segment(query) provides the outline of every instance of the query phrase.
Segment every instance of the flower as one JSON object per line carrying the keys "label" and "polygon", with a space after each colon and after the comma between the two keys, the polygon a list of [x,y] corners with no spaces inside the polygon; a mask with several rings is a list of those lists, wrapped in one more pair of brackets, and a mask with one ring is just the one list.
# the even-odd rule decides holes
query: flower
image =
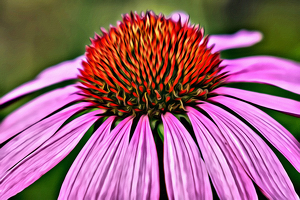
{"label": "flower", "polygon": [[[159,199],[162,173],[169,199],[212,199],[211,181],[220,199],[258,199],[253,181],[269,199],[299,199],[289,178],[279,160],[270,148],[256,132],[258,132],[285,156],[296,169],[300,172],[300,144],[284,127],[264,112],[253,105],[257,105],[300,117],[300,101],[228,87],[230,83],[241,82],[252,82],[273,85],[300,95],[300,64],[292,61],[268,56],[255,56],[231,60],[221,59],[219,51],[226,49],[250,46],[260,41],[262,37],[258,32],[243,30],[231,35],[205,37],[202,27],[190,25],[187,14],[175,13],[169,18],[149,12],[140,15],[132,13],[123,16],[123,21],[100,36],[96,35],[91,45],[87,47],[86,55],[47,69],[39,74],[37,78],[17,88],[1,98],[0,102],[2,107],[25,95],[54,84],[67,80],[74,79],[79,80],[74,84],[48,92],[29,102],[7,116],[0,125],[0,194],[1,199],[6,199],[18,193],[31,184],[61,161],[77,144],[89,128],[93,127],[93,134],[79,154],[67,174],[60,191],[59,199]],[[159,170],[159,158],[163,156],[163,172]],[[163,152],[156,149],[163,144]]]}

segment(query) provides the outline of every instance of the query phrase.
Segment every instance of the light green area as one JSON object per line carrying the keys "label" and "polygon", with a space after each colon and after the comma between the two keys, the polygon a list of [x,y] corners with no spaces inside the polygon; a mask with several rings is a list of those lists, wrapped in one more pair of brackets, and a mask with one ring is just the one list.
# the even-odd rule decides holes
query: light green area
{"label": "light green area", "polygon": [[158,126],[158,130],[157,128],[158,134],[162,142],[164,141],[164,128],[162,123],[161,122]]}
{"label": "light green area", "polygon": [[[193,23],[199,23],[205,28],[205,32],[211,34],[232,33],[240,29],[261,30],[264,35],[264,40],[253,47],[226,51],[222,53],[222,57],[233,58],[245,56],[267,54],[300,61],[300,0],[253,0],[249,1],[231,0],[192,0],[188,1],[170,0],[155,0],[151,1],[129,0],[106,0],[102,1],[96,0],[67,0],[63,1],[57,0],[1,0],[0,7],[0,96],[21,84],[34,78],[39,72],[47,67],[83,54],[85,50],[85,46],[90,44],[89,37],[93,37],[94,32],[100,33],[99,26],[108,29],[110,24],[116,25],[116,21],[121,20],[121,14],[133,11],[139,12],[148,10],[153,10],[157,13],[161,12],[167,15],[177,10],[183,10],[189,14]],[[48,173],[18,195],[11,199],[56,199],[62,182],[72,162],[88,138],[86,136],[75,150],[65,159]],[[300,123],[299,119],[274,112],[269,113],[281,123],[300,140]],[[280,157],[282,161],[299,193],[300,193],[300,175],[281,155]],[[289,98],[289,94],[274,88],[265,88],[270,93],[282,94]],[[6,114],[1,113],[0,117]]]}

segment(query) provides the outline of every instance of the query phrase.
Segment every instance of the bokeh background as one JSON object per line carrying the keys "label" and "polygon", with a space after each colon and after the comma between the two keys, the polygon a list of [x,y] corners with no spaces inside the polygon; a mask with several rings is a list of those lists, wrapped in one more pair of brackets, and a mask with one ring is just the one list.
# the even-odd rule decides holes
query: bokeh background
{"label": "bokeh background", "polygon": [[[270,55],[287,58],[300,62],[300,0],[187,0],[183,1],[175,0],[156,0],[150,1],[128,0],[10,0],[0,0],[0,97],[17,86],[32,79],[43,69],[68,59],[72,59],[84,53],[86,45],[90,44],[89,38],[93,36],[95,32],[100,33],[100,26],[108,29],[110,24],[116,25],[116,21],[121,20],[121,14],[133,11],[139,12],[153,9],[157,14],[161,12],[167,15],[177,10],[184,11],[189,14],[192,23],[197,23],[204,27],[206,34],[218,34],[233,33],[241,29],[258,30],[264,34],[264,40],[256,45],[248,48],[229,50],[222,52],[222,58],[235,58],[253,55]],[[58,165],[29,187],[11,199],[56,199],[62,182],[72,162],[89,137],[84,137],[76,149]],[[264,110],[282,124],[300,140],[300,119],[269,110]],[[269,86],[263,86],[256,84],[240,84],[233,87],[250,88],[254,91],[264,92],[300,100],[300,96]],[[285,158],[275,151],[291,178],[299,195],[300,193],[300,175],[288,162]],[[0,112],[0,119],[27,99],[7,108]]]}

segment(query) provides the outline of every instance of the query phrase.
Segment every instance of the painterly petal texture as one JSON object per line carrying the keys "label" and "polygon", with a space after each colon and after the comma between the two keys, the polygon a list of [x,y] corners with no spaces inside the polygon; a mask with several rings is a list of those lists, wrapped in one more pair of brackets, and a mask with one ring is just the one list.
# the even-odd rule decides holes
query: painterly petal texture
{"label": "painterly petal texture", "polygon": [[241,30],[233,34],[225,35],[214,35],[210,36],[210,39],[208,43],[208,47],[214,45],[213,52],[215,52],[228,49],[239,48],[251,46],[261,41],[262,37],[263,37],[261,33],[256,31]]}
{"label": "painterly petal texture", "polygon": [[249,102],[254,104],[268,108],[282,112],[287,114],[292,115],[299,117],[300,117],[300,101],[298,101],[290,99],[266,94],[239,89],[226,87],[221,87],[214,90],[214,93],[235,97]]}
{"label": "painterly petal texture", "polygon": [[148,116],[142,116],[139,121],[132,137],[129,145],[125,155],[122,173],[118,190],[118,198],[121,199],[154,199],[152,200],[159,199],[160,191],[158,161],[156,149],[149,122]]}
{"label": "painterly petal texture", "polygon": [[276,121],[265,113],[257,108],[251,105],[235,99],[227,97],[222,96],[211,98],[212,101],[218,102],[228,107],[237,113],[246,120],[252,125],[272,144],[291,162],[296,169],[300,172],[300,144],[291,133]]}
{"label": "painterly petal texture", "polygon": [[82,56],[70,61],[66,61],[59,64],[46,69],[39,74],[35,79],[24,84],[16,88],[15,89],[8,93],[0,99],[0,106],[8,102],[25,95],[54,84],[64,81],[72,79],[76,79],[79,73],[79,71],[78,70],[82,68],[81,63],[83,59],[84,61],[84,56]]}
{"label": "painterly petal texture", "polygon": [[222,64],[226,66],[223,70],[229,72],[230,76],[228,76],[227,83],[238,82],[245,82],[260,83],[272,85],[276,86],[295,93],[300,95],[300,64],[289,60],[268,56],[255,56],[249,57],[236,59],[232,60],[224,60]]}
{"label": "painterly petal texture", "polygon": [[36,123],[53,112],[74,101],[81,99],[82,97],[74,93],[78,92],[78,90],[75,86],[76,85],[72,85],[61,89],[57,89],[41,96],[29,102],[15,111],[11,113],[8,117],[4,119],[0,125],[0,144],[32,125]]}
{"label": "painterly petal texture", "polygon": [[228,144],[233,150],[237,159],[238,159],[244,169],[257,185],[272,199],[299,199],[290,180],[278,159],[264,141],[253,131],[237,118],[220,108],[211,104],[206,103],[198,106],[205,110],[210,115],[221,131],[222,134]]}
{"label": "painterly petal texture", "polygon": [[97,161],[97,157],[96,157],[102,142],[110,133],[111,126],[114,119],[114,117],[110,117],[98,128],[90,139],[81,151],[72,165],[64,181],[61,189],[60,194],[58,199],[83,199],[86,193],[86,190],[89,186],[91,178],[94,175],[95,171],[93,171],[91,167],[95,167],[96,169],[98,163],[94,163]]}
{"label": "painterly petal texture", "polygon": [[244,170],[237,159],[234,155],[234,152],[230,148],[226,147],[226,143],[219,130],[214,123],[198,111],[192,108],[188,108],[188,115],[191,122],[203,157],[209,174],[220,199],[225,199],[223,200],[232,199],[257,199],[256,192],[251,180]]}
{"label": "painterly petal texture", "polygon": [[169,113],[165,113],[162,117],[164,128],[164,167],[166,186],[169,199],[212,199],[212,194],[209,182],[207,171],[204,163],[200,156],[200,153],[195,143],[192,138],[187,131],[176,117]]}
{"label": "painterly petal texture", "polygon": [[0,195],[2,199],[6,199],[14,195],[30,185],[31,184],[52,168],[58,163],[66,156],[70,153],[80,140],[85,133],[90,127],[98,118],[94,115],[99,113],[99,111],[95,111],[82,116],[75,119],[60,130],[52,137],[42,144],[35,150],[27,156],[21,160],[13,167],[6,171],[4,175],[1,175],[0,182]]}

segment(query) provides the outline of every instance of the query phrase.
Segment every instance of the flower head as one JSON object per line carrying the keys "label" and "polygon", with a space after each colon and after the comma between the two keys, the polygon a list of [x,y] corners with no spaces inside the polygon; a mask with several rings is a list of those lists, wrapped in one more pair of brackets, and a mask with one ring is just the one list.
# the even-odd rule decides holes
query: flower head
{"label": "flower head", "polygon": [[186,20],[182,25],[181,20],[175,21],[171,19],[167,19],[162,15],[157,16],[151,12],[147,12],[145,16],[141,16],[132,13],[123,17],[123,22],[119,23],[117,28],[112,27],[107,34],[104,30],[103,36],[96,35],[92,41],[92,45],[88,47],[86,55],[87,61],[82,62],[84,68],[81,72],[80,79],[84,81],[81,88],[86,99],[91,102],[97,107],[110,111],[121,116],[129,115],[146,114],[158,116],[166,112],[179,113],[183,111],[186,106],[193,103],[197,100],[205,100],[209,92],[219,85],[223,78],[219,73],[222,68],[219,65],[221,61],[218,53],[212,53],[212,49],[207,47],[208,37],[203,38],[204,31],[197,26],[191,27]]}
{"label": "flower head", "polygon": [[[7,116],[0,125],[0,195],[0,199],[6,199],[18,193],[31,184],[61,161],[77,144],[88,129],[93,128],[93,134],[79,154],[67,174],[60,191],[59,199],[159,199],[161,188],[165,184],[168,199],[212,199],[210,180],[220,199],[257,199],[254,182],[269,199],[299,199],[290,180],[280,162],[271,149],[257,133],[258,132],[285,156],[296,169],[300,172],[300,144],[284,127],[254,105],[258,105],[299,117],[300,113],[300,101],[228,87],[233,82],[253,82],[273,85],[300,95],[300,64],[283,59],[267,56],[257,56],[231,60],[221,59],[219,52],[224,49],[250,46],[261,40],[261,33],[242,30],[233,35],[213,36],[205,36],[202,28],[190,24],[185,13],[175,13],[169,18],[149,12],[140,15],[133,13],[124,15],[122,22],[92,39],[92,44],[86,48],[86,55],[50,68],[44,71],[35,79],[15,89],[0,99],[0,105],[5,106],[20,97],[50,85],[66,80],[75,79],[76,83],[44,94],[26,104]],[[156,151],[159,144],[163,144],[163,151]],[[163,168],[159,168],[159,162],[163,162]]]}

